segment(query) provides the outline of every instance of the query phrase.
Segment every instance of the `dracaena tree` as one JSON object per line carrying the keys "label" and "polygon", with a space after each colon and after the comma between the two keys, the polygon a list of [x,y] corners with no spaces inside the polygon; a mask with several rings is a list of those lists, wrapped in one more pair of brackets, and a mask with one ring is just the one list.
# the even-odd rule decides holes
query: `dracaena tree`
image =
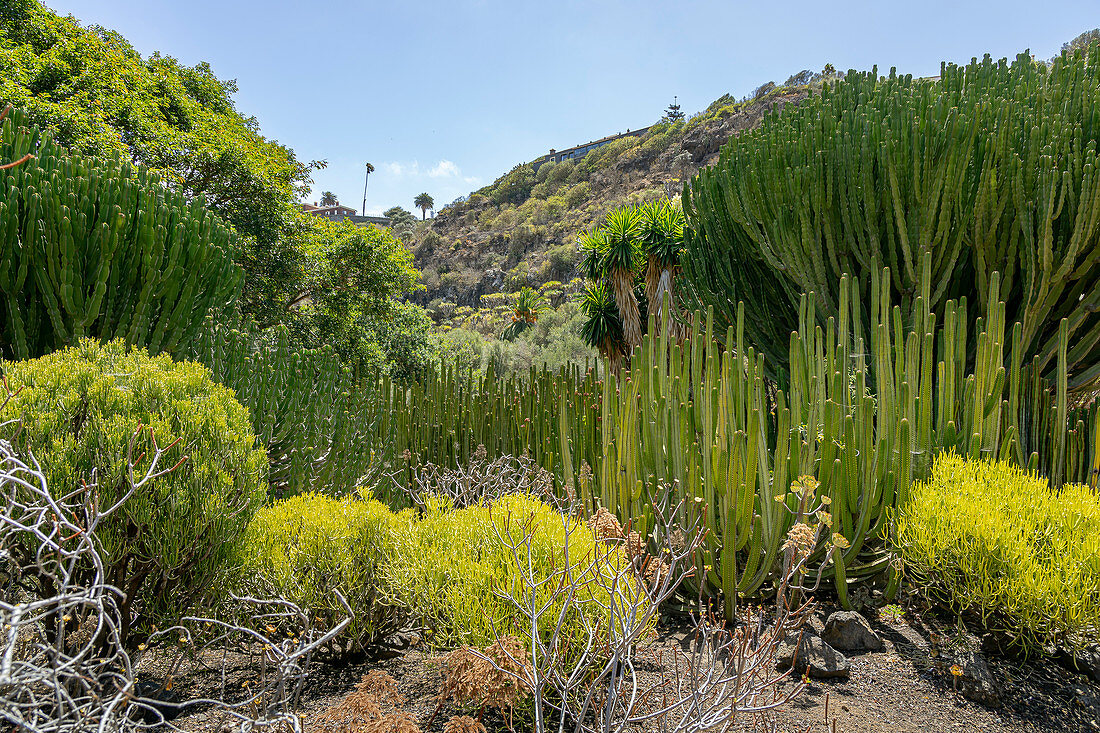
{"label": "dracaena tree", "polygon": [[661,315],[660,308],[666,296],[671,304],[670,323],[679,321],[674,283],[680,271],[679,259],[683,246],[683,213],[673,204],[665,199],[638,206],[623,207],[609,213],[603,225],[582,234],[579,239],[581,272],[589,282],[585,292],[580,295],[580,303],[588,321],[584,334],[587,342],[615,364],[639,345],[646,330],[647,314]]}
{"label": "dracaena tree", "polygon": [[501,335],[502,340],[512,341],[523,332],[537,323],[539,314],[545,307],[545,299],[535,290],[529,287],[523,287],[517,294],[513,307],[513,311],[510,323],[503,331]]}
{"label": "dracaena tree", "polygon": [[641,218],[637,209],[629,206],[612,211],[608,214],[603,230],[602,268],[609,276],[613,294],[623,323],[623,334],[628,350],[641,344],[642,334],[641,316],[637,298],[634,291],[636,271],[640,269],[643,258],[641,243]]}
{"label": "dracaena tree", "polygon": [[651,202],[641,207],[640,238],[643,250],[646,256],[645,287],[649,313],[656,314],[660,324],[662,302],[666,294],[674,308],[675,303],[674,280],[680,272],[679,260],[683,249],[683,234],[684,218],[682,210],[667,200]]}
{"label": "dracaena tree", "polygon": [[604,281],[588,281],[580,298],[581,307],[586,319],[581,329],[581,334],[588,345],[599,350],[602,355],[610,361],[613,370],[617,370],[623,356],[624,344],[621,318],[610,288]]}

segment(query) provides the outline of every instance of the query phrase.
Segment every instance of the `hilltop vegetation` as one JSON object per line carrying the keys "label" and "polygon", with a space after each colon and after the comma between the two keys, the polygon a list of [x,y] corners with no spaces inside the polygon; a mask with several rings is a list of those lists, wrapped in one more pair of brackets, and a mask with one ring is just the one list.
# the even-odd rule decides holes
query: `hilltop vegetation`
{"label": "hilltop vegetation", "polygon": [[438,321],[453,307],[478,307],[481,296],[539,286],[552,281],[568,282],[578,276],[578,234],[603,220],[609,211],[619,206],[679,195],[684,181],[715,160],[719,149],[731,136],[758,125],[767,113],[804,100],[821,82],[824,76],[801,71],[781,86],[766,83],[750,97],[739,101],[727,94],[716,100],[704,111],[687,119],[658,121],[643,136],[621,138],[596,149],[577,161],[518,165],[498,180],[443,208],[429,225],[413,231],[408,239],[426,289],[416,297]]}

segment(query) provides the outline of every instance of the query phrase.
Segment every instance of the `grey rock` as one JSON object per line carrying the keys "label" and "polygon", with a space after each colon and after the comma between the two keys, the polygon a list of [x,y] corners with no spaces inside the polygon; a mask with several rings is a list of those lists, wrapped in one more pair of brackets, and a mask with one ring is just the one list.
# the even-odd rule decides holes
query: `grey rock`
{"label": "grey rock", "polygon": [[394,632],[381,639],[376,645],[375,652],[379,658],[391,658],[407,654],[412,647],[420,643],[421,637],[418,631],[412,630]]}
{"label": "grey rock", "polygon": [[1061,649],[1057,656],[1059,662],[1069,670],[1086,675],[1095,681],[1100,682],[1100,645],[1094,645],[1081,649],[1075,650]]}
{"label": "grey rock", "polygon": [[822,638],[826,643],[838,650],[848,652],[878,651],[883,649],[884,645],[882,639],[874,632],[866,618],[857,612],[853,611],[838,611],[831,614],[825,622]]}
{"label": "grey rock", "polygon": [[1088,712],[1090,718],[1091,730],[1100,730],[1100,694],[1080,684],[1073,685],[1074,699],[1074,704],[1082,708]]}
{"label": "grey rock", "polygon": [[850,673],[850,664],[845,656],[808,630],[804,630],[800,638],[798,634],[792,634],[780,644],[777,655],[777,668],[781,671],[794,667],[794,671],[799,674],[808,670],[809,676],[816,679],[847,678]]}
{"label": "grey rock", "polygon": [[952,659],[952,666],[958,665],[962,673],[957,679],[957,688],[962,695],[968,699],[990,707],[999,707],[1001,703],[1001,692],[984,658],[977,651],[957,652]]}

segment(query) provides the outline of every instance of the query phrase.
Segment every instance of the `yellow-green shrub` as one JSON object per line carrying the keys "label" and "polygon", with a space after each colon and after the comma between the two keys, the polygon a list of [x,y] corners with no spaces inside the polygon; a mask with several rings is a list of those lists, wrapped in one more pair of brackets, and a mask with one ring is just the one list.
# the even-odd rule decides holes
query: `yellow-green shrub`
{"label": "yellow-green shrub", "polygon": [[[530,562],[536,579],[545,579],[564,567],[566,530],[561,515],[554,508],[526,495],[509,495],[489,506],[475,506],[453,511],[447,502],[430,503],[421,517],[405,512],[400,551],[387,569],[387,585],[399,592],[404,601],[433,632],[433,644],[446,647],[464,644],[483,646],[492,642],[497,634],[531,638],[526,622],[514,605],[498,595],[502,592],[521,598],[526,591],[513,553],[500,538],[510,528],[517,543],[522,538],[527,522],[532,529]],[[608,601],[610,581],[626,562],[620,549],[599,542],[585,524],[569,520],[572,530],[569,539],[569,563],[598,558],[596,569],[605,582],[592,573],[585,577],[567,614],[564,639],[583,644],[585,636],[578,616],[583,613],[595,624],[607,628],[607,614],[592,600]],[[544,642],[552,632],[563,600],[557,599],[551,611],[542,616],[540,630]],[[559,586],[554,581],[536,589],[536,597],[545,602]],[[639,589],[625,584],[619,587],[620,601]],[[526,564],[529,558],[524,547],[520,560]]]}
{"label": "yellow-green shrub", "polygon": [[[146,429],[137,439],[133,453],[138,480],[148,467],[153,448],[148,429],[162,447],[180,440],[165,456],[159,468],[166,470],[186,455],[187,459],[173,471],[147,483],[96,528],[105,559],[107,580],[126,594],[122,610],[124,643],[130,643],[130,630],[163,619],[171,619],[196,602],[214,602],[222,591],[217,579],[235,560],[239,537],[266,495],[266,456],[257,445],[248,414],[229,389],[214,382],[208,369],[192,362],[175,362],[167,356],[150,357],[143,349],[129,350],[121,340],[103,345],[88,338],[74,346],[33,360],[2,363],[2,371],[16,394],[0,412],[0,422],[20,420],[15,445],[37,458],[55,495],[67,495],[95,476],[96,501],[103,510],[113,505],[131,488],[127,475],[129,448],[140,426]],[[78,568],[78,579],[91,580],[93,568]]]}
{"label": "yellow-green shrub", "polygon": [[395,549],[395,530],[401,522],[383,503],[349,498],[338,500],[308,492],[261,509],[252,520],[246,536],[245,583],[260,581],[264,585],[268,584],[288,599],[308,609],[329,628],[346,615],[333,592],[339,590],[353,610],[353,620],[341,635],[343,652],[357,652],[395,627],[402,618],[382,583],[383,567],[390,561]]}
{"label": "yellow-green shrub", "polygon": [[930,481],[915,484],[897,519],[895,548],[919,587],[960,614],[975,614],[988,630],[1001,634],[1025,650],[1035,650],[1052,643],[1076,644],[1100,628],[1100,497],[1086,485],[1068,485],[1059,491],[1051,490],[1047,481],[1007,464],[972,461],[945,454],[936,460]]}

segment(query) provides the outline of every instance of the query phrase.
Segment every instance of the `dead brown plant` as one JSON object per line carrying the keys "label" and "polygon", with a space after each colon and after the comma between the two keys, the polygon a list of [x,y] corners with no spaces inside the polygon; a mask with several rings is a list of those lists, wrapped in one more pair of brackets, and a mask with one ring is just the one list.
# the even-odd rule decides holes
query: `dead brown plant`
{"label": "dead brown plant", "polygon": [[387,673],[377,670],[370,670],[349,694],[336,705],[328,709],[313,721],[316,727],[324,733],[360,733],[360,731],[373,730],[385,716],[379,700],[384,697],[395,707],[404,703],[404,697],[399,694],[396,680]]}
{"label": "dead brown plant", "polygon": [[443,733],[486,733],[486,728],[480,721],[470,716],[456,716],[451,718],[444,724]]}
{"label": "dead brown plant", "polygon": [[451,701],[459,705],[471,705],[477,707],[479,722],[486,708],[495,708],[508,714],[529,694],[523,681],[530,677],[525,646],[516,636],[505,636],[479,651],[467,645],[451,652],[443,658],[444,678],[437,698],[440,706],[433,715],[432,720],[446,702]]}

